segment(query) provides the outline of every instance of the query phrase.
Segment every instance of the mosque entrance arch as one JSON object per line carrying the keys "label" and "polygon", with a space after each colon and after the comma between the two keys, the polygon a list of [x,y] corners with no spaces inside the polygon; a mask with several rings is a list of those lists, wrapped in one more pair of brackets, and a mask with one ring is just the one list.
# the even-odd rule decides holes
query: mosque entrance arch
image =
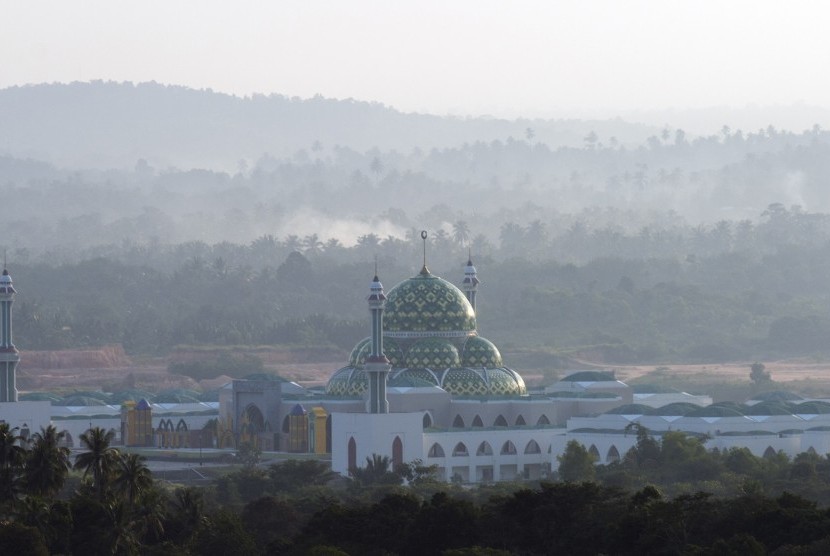
{"label": "mosque entrance arch", "polygon": [[402,441],[399,436],[396,436],[393,442],[392,447],[392,458],[393,470],[397,469],[403,465],[403,445]]}
{"label": "mosque entrance arch", "polygon": [[348,469],[350,473],[357,469],[357,465],[356,444],[354,437],[351,437],[348,443]]}

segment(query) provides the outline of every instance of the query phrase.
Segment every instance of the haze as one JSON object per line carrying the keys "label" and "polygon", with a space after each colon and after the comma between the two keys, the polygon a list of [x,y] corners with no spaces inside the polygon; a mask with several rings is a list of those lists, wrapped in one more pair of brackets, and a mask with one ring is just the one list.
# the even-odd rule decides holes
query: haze
{"label": "haze", "polygon": [[[798,115],[813,107],[826,107],[830,92],[830,77],[823,71],[825,54],[830,51],[830,36],[824,28],[829,8],[822,2],[776,2],[772,1],[700,2],[601,1],[504,3],[467,0],[452,2],[426,1],[405,3],[358,0],[349,2],[107,2],[4,2],[0,24],[0,87],[31,83],[106,80],[176,84],[243,95],[276,92],[287,96],[349,98],[382,102],[404,111],[462,115],[492,115],[500,117],[610,117],[619,115],[651,123],[681,125],[701,117],[677,110],[708,108],[774,108],[773,121],[747,121],[745,127],[773,124],[789,128],[805,128],[807,118]],[[723,120],[723,110],[710,124],[740,126],[741,122]],[[732,119],[745,117],[732,111]]]}

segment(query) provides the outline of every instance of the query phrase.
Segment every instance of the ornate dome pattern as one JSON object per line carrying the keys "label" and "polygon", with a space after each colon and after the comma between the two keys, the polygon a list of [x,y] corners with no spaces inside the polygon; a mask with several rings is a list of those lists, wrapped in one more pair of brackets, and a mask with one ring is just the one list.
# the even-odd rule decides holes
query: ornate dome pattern
{"label": "ornate dome pattern", "polygon": [[351,367],[344,367],[337,371],[330,379],[326,387],[326,394],[339,397],[360,397],[368,387],[368,380],[365,374],[362,370]]}
{"label": "ornate dome pattern", "polygon": [[502,356],[496,346],[488,340],[479,336],[471,336],[464,344],[462,359],[462,365],[469,367],[499,367],[503,366]]}
{"label": "ornate dome pattern", "polygon": [[[387,295],[383,319],[383,350],[392,367],[387,384],[392,387],[438,387],[452,395],[465,397],[512,396],[528,395],[525,383],[519,374],[504,366],[500,351],[491,341],[477,335],[475,312],[467,297],[458,288],[424,269],[422,273],[395,286]],[[354,347],[349,358],[349,366],[341,369],[332,376],[326,388],[327,395],[338,397],[360,397],[368,388],[368,379],[363,367],[372,349],[370,338],[364,338]]]}
{"label": "ornate dome pattern", "polygon": [[367,337],[356,344],[350,354],[349,361],[349,366],[353,367],[357,367],[362,366],[363,362],[365,359],[365,352],[362,359],[360,359],[361,353],[360,353],[363,348],[371,344],[371,338]]}
{"label": "ornate dome pattern", "polygon": [[396,341],[390,338],[384,336],[383,341],[383,348],[384,354],[390,362],[393,368],[402,367],[404,366],[404,352]]}
{"label": "ornate dome pattern", "polygon": [[442,384],[443,389],[455,396],[487,396],[490,392],[486,379],[480,373],[475,370],[467,368],[455,368],[447,370],[443,377]]}
{"label": "ornate dome pattern", "polygon": [[405,366],[412,368],[420,368],[443,369],[451,367],[456,367],[460,365],[460,359],[458,351],[449,341],[441,338],[425,338],[417,342],[408,349],[405,359]]}
{"label": "ornate dome pattern", "polygon": [[427,273],[406,280],[394,287],[388,294],[384,319],[384,333],[392,337],[425,337],[437,334],[443,336],[465,336],[474,333],[476,327],[475,314],[468,300],[460,290],[449,282]]}
{"label": "ornate dome pattern", "polygon": [[391,387],[433,387],[437,386],[437,380],[431,372],[425,369],[405,369],[392,377],[390,377],[388,384]]}

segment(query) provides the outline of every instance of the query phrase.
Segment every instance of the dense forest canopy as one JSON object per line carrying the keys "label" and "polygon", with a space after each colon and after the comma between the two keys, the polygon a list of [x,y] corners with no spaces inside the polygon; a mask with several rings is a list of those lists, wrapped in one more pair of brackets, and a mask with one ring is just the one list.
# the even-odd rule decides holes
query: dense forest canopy
{"label": "dense forest canopy", "polygon": [[122,342],[131,353],[159,353],[179,344],[327,344],[347,349],[365,333],[363,295],[375,256],[387,289],[419,269],[421,228],[430,230],[429,263],[434,271],[457,283],[471,251],[481,275],[479,327],[502,345],[598,351],[612,361],[708,360],[826,353],[830,334],[828,290],[830,134],[815,126],[804,131],[721,129],[711,136],[693,136],[669,125],[655,129],[620,121],[514,121],[403,114],[385,106],[354,101],[288,99],[280,96],[243,98],[163,85],[98,82],[17,87],[0,91],[0,248],[5,250],[20,294],[15,317],[19,345],[32,349]]}

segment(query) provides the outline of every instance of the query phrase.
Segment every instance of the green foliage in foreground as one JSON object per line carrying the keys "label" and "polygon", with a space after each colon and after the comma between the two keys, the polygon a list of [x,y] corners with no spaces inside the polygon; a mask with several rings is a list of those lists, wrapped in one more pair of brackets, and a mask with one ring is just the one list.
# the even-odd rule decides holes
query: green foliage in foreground
{"label": "green foliage in foreground", "polygon": [[[264,468],[247,465],[204,488],[166,488],[151,479],[141,458],[110,451],[105,431],[89,430],[87,449],[76,462],[92,479],[62,497],[37,495],[26,486],[25,462],[31,449],[18,441],[20,458],[6,460],[18,487],[15,497],[0,504],[0,552],[19,554],[261,554],[502,556],[506,554],[823,554],[830,550],[830,458],[804,453],[792,460],[781,454],[759,459],[743,448],[725,452],[707,451],[699,439],[676,432],[655,440],[644,428],[634,427],[638,443],[618,464],[587,469],[593,456],[574,442],[560,461],[560,474],[570,482],[496,484],[468,489],[431,480],[432,468],[416,461],[392,471],[384,457],[371,458],[353,480],[337,477],[325,464],[315,460],[290,460]],[[734,490],[710,487],[736,484]],[[594,481],[581,480],[593,474]]]}

